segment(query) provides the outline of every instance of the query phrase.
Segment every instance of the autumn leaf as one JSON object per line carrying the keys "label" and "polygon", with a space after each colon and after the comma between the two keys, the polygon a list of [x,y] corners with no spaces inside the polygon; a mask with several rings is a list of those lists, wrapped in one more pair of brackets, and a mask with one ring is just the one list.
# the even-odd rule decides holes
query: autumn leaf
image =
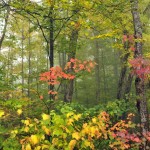
{"label": "autumn leaf", "polygon": [[36,146],[34,150],[41,150],[41,146],[37,146],[37,148]]}
{"label": "autumn leaf", "polygon": [[92,118],[92,122],[95,123],[96,123],[97,119],[96,121],[96,118]]}
{"label": "autumn leaf", "polygon": [[26,132],[30,131],[29,130],[29,127],[25,127],[24,130]]}
{"label": "autumn leaf", "polygon": [[68,120],[67,124],[70,125],[74,125],[72,123],[75,121],[71,118],[69,119]]}
{"label": "autumn leaf", "polygon": [[43,112],[42,116],[43,120],[49,120],[50,119],[50,115],[44,114]]}
{"label": "autumn leaf", "polygon": [[1,118],[4,114],[4,111],[2,110],[0,110],[0,116]]}
{"label": "autumn leaf", "polygon": [[25,150],[32,150],[31,147],[31,145],[29,144],[27,144]]}
{"label": "autumn leaf", "polygon": [[46,126],[42,126],[43,131],[44,130],[47,135],[50,135],[50,131]]}
{"label": "autumn leaf", "polygon": [[42,144],[42,150],[51,148],[49,146],[44,144],[43,146]]}
{"label": "autumn leaf", "polygon": [[132,140],[138,143],[140,143],[142,141],[137,137]]}
{"label": "autumn leaf", "polygon": [[78,121],[81,117],[81,114],[77,114],[79,115],[74,115],[74,119]]}
{"label": "autumn leaf", "polygon": [[40,100],[43,100],[43,96],[41,94],[40,96]]}
{"label": "autumn leaf", "polygon": [[88,147],[90,146],[90,142],[87,140],[85,140],[84,143],[85,146]]}
{"label": "autumn leaf", "polygon": [[37,145],[35,144],[39,143],[39,139],[37,135],[31,135],[30,140],[33,145]]}
{"label": "autumn leaf", "polygon": [[67,119],[68,118],[73,115],[75,114],[72,112],[68,112],[70,113],[67,113],[66,117],[67,115]]}
{"label": "autumn leaf", "polygon": [[17,112],[18,115],[21,115],[23,111],[21,110],[23,109],[18,109]]}
{"label": "autumn leaf", "polygon": [[77,142],[76,140],[71,140],[69,143],[69,149],[72,150],[73,150]]}
{"label": "autumn leaf", "polygon": [[74,139],[78,140],[80,139],[80,136],[78,132],[76,132],[72,134],[72,138],[76,138]]}
{"label": "autumn leaf", "polygon": [[28,120],[24,120],[24,123],[27,127],[30,123],[30,121]]}

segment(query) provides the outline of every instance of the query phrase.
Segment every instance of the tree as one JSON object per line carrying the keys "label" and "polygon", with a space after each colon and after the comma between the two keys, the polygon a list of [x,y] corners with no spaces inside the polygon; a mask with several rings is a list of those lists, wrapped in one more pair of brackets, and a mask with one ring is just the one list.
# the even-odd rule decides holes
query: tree
{"label": "tree", "polygon": [[[144,78],[142,78],[138,76],[136,76],[135,83],[136,92],[137,98],[137,108],[139,112],[141,124],[141,131],[142,135],[146,135],[149,130],[148,110],[147,101],[145,93],[145,87]],[[135,53],[135,58],[139,58],[143,56],[142,51],[142,25],[140,19],[140,17],[138,9],[138,0],[131,0],[131,10],[133,18],[134,32],[134,36],[136,41],[135,42],[135,50],[134,55]],[[146,150],[147,142],[146,140],[143,144],[141,149],[144,150]]]}
{"label": "tree", "polygon": [[[10,8],[6,5],[6,12],[4,8],[4,10],[3,14],[4,12],[4,26],[2,30],[2,34],[0,38],[0,49],[1,51],[3,41],[5,36],[8,23],[9,16],[10,12]],[[2,10],[5,5],[5,3],[4,3],[1,8]],[[0,10],[1,12],[3,11],[1,10]],[[9,0],[8,3],[10,2]],[[1,7],[1,3],[0,5]],[[3,1],[2,2],[3,4]]]}

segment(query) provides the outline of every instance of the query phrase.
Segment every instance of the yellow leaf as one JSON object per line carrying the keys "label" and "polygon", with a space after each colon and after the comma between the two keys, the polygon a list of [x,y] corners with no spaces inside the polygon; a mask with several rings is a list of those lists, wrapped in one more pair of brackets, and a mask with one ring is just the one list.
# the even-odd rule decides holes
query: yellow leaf
{"label": "yellow leaf", "polygon": [[77,114],[79,115],[74,115],[75,120],[77,120],[77,121],[81,118],[81,114]]}
{"label": "yellow leaf", "polygon": [[84,144],[87,148],[88,147],[90,146],[90,142],[86,140],[85,139]]}
{"label": "yellow leaf", "polygon": [[74,125],[72,123],[75,121],[71,118],[69,119],[68,120],[67,125]]}
{"label": "yellow leaf", "polygon": [[51,147],[47,145],[42,145],[42,150],[49,149]]}
{"label": "yellow leaf", "polygon": [[13,134],[17,134],[18,132],[18,130],[12,130],[11,133]]}
{"label": "yellow leaf", "polygon": [[38,139],[37,135],[31,135],[30,140],[33,145],[34,145],[38,143],[39,143],[39,137]]}
{"label": "yellow leaf", "polygon": [[68,118],[74,114],[75,113],[71,112],[67,114],[67,118]]}
{"label": "yellow leaf", "polygon": [[94,126],[90,128],[91,134],[91,136],[92,138],[95,134],[96,128]]}
{"label": "yellow leaf", "polygon": [[53,138],[52,141],[53,146],[57,145],[58,143],[58,138]]}
{"label": "yellow leaf", "polygon": [[96,118],[92,118],[92,122],[95,123],[96,123]]}
{"label": "yellow leaf", "polygon": [[80,136],[78,132],[76,132],[72,134],[73,135],[71,136],[77,140],[81,139],[80,138]]}
{"label": "yellow leaf", "polygon": [[32,150],[31,147],[31,145],[29,144],[27,144],[25,150]]}
{"label": "yellow leaf", "polygon": [[41,148],[41,146],[37,146],[37,148],[36,146],[34,150],[40,150]]}
{"label": "yellow leaf", "polygon": [[44,130],[47,135],[50,135],[50,131],[46,126],[42,126],[43,131]]}
{"label": "yellow leaf", "polygon": [[33,124],[29,124],[29,127],[33,127],[34,125]]}
{"label": "yellow leaf", "polygon": [[86,128],[87,127],[87,123],[84,123],[83,126],[83,128]]}
{"label": "yellow leaf", "polygon": [[1,118],[4,114],[4,111],[2,110],[0,110],[0,116]]}
{"label": "yellow leaf", "polygon": [[29,130],[29,127],[25,127],[24,130],[26,132],[30,131]]}
{"label": "yellow leaf", "polygon": [[73,26],[74,24],[75,26],[75,22],[72,21],[70,24]]}
{"label": "yellow leaf", "polygon": [[76,140],[71,140],[69,143],[69,150],[73,150],[77,142]]}
{"label": "yellow leaf", "polygon": [[23,124],[24,123],[27,127],[30,123],[30,121],[29,120],[24,120]]}
{"label": "yellow leaf", "polygon": [[43,112],[42,116],[43,120],[47,120],[50,119],[50,115],[44,114]]}
{"label": "yellow leaf", "polygon": [[23,111],[21,110],[23,109],[18,109],[17,112],[18,115],[21,115]]}

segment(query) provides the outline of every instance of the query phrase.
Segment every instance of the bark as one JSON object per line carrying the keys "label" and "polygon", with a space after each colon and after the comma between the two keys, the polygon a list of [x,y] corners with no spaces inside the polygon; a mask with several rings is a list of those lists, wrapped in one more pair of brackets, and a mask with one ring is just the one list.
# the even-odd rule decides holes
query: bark
{"label": "bark", "polygon": [[[123,88],[125,80],[127,69],[127,65],[126,65],[128,60],[129,54],[128,50],[129,46],[129,44],[127,40],[125,43],[124,41],[124,45],[125,53],[124,55],[121,59],[121,64],[122,64],[121,68],[120,77],[118,83],[117,95],[117,99],[121,99],[123,94]],[[127,35],[127,31],[124,31],[124,35],[128,36]]]}
{"label": "bark", "polygon": [[117,53],[114,49],[113,52],[114,56],[113,54],[114,58],[115,62],[114,60],[113,67],[115,78],[115,85],[119,84],[118,83],[119,74],[118,71],[118,61],[115,61],[117,60],[119,56],[118,51]]}
{"label": "bark", "polygon": [[125,88],[123,96],[123,100],[124,99],[127,101],[128,100],[127,97],[130,93],[133,79],[133,77],[132,73],[129,73],[128,78],[126,82]]}
{"label": "bark", "polygon": [[59,55],[59,65],[62,69],[62,56],[60,52],[59,51],[58,57]]}
{"label": "bark", "polygon": [[126,75],[127,69],[127,65],[126,65],[128,60],[129,54],[128,52],[127,55],[126,53],[122,59],[122,66],[119,80],[118,85],[117,95],[117,99],[121,99],[122,98],[122,94],[123,90],[124,82]]}
{"label": "bark", "polygon": [[[54,21],[53,17],[54,5],[52,0],[52,4],[50,8],[50,31],[49,29],[50,33],[49,46],[49,52],[48,55],[49,53],[49,58],[50,68],[54,67]],[[55,86],[51,85],[47,88],[52,91],[53,91],[54,87]],[[49,94],[49,99],[54,99],[54,96],[50,95]]]}
{"label": "bark", "polygon": [[[145,86],[144,79],[142,79],[137,76],[135,80],[135,84],[137,99],[137,108],[139,112],[141,124],[141,132],[142,134],[146,134],[149,130],[149,126],[148,113],[147,102],[145,94]],[[134,32],[135,39],[142,39],[142,26],[140,20],[140,18],[138,10],[138,0],[130,0],[131,4],[131,10],[133,18]],[[142,42],[138,41],[136,41],[135,44],[135,58],[137,57],[141,57],[142,55]],[[144,150],[146,150],[147,142],[148,141],[144,141],[141,149]]]}
{"label": "bark", "polygon": [[51,69],[54,65],[54,27],[53,12],[53,6],[49,9],[51,9],[50,12],[50,38],[49,45],[50,43],[49,50],[49,55],[50,67]]}
{"label": "bark", "polygon": [[[75,27],[72,31],[70,38],[69,51],[70,51],[68,55],[68,60],[69,62],[71,58],[75,59],[76,51],[77,43],[79,28],[77,27]],[[69,104],[72,100],[74,88],[74,80],[69,80],[67,85],[66,86],[64,97],[64,102],[69,102]],[[71,68],[69,70],[68,68],[68,73],[70,73],[70,74],[74,72],[73,69],[73,64],[71,64]],[[77,23],[78,25],[78,22]]]}
{"label": "bark", "polygon": [[62,69],[64,70],[66,63],[66,52],[63,52],[62,61]]}
{"label": "bark", "polygon": [[[31,52],[30,48],[31,42],[30,32],[29,31],[28,44],[28,67],[29,71],[28,78],[28,97],[30,97],[30,90],[31,76]],[[29,30],[30,28],[30,22],[29,24]]]}
{"label": "bark", "polygon": [[103,49],[101,49],[101,60],[102,60],[101,64],[103,72],[103,77],[104,81],[103,82],[104,93],[105,99],[108,91],[108,87],[106,77],[106,73],[104,61],[104,55],[105,57]]}
{"label": "bark", "polygon": [[95,67],[95,72],[96,86],[96,103],[98,104],[100,100],[100,71],[99,64],[100,66],[99,55],[99,45],[97,40],[95,40],[95,46],[96,50],[95,51],[95,61],[97,65]]}
{"label": "bark", "polygon": [[10,81],[9,83],[10,73],[10,46],[9,49],[7,57],[8,61],[7,59],[7,85],[9,89]]}
{"label": "bark", "polygon": [[8,23],[8,20],[10,12],[10,8],[8,6],[7,9],[5,20],[4,27],[2,33],[2,35],[0,39],[0,49],[1,51],[2,44],[4,40],[5,36]]}
{"label": "bark", "polygon": [[22,95],[23,97],[24,89],[24,31],[22,26],[22,31],[21,32],[22,36],[21,43],[21,60],[22,58],[21,63],[21,67],[22,81]]}

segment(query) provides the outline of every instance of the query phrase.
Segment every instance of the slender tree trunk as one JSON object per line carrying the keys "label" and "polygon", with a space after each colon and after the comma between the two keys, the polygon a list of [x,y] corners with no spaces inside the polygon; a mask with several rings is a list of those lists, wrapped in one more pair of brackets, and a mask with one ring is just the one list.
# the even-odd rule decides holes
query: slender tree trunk
{"label": "slender tree trunk", "polygon": [[1,51],[2,44],[5,37],[7,27],[8,23],[8,20],[10,12],[10,8],[8,6],[7,9],[5,20],[4,27],[2,33],[2,35],[0,39],[0,49]]}
{"label": "slender tree trunk", "polygon": [[[135,84],[137,99],[137,107],[139,112],[141,124],[141,132],[144,136],[149,130],[149,126],[148,113],[147,102],[145,94],[145,86],[144,79],[140,78],[137,76],[135,80]],[[133,18],[134,32],[135,39],[142,39],[142,26],[140,20],[140,18],[138,10],[138,0],[130,0],[131,4],[131,10]],[[137,40],[135,43],[135,58],[140,57],[142,57],[142,42],[141,42]],[[141,150],[146,150],[147,142],[148,141],[144,141],[142,146]]]}
{"label": "slender tree trunk", "polygon": [[[79,27],[75,27],[72,31],[70,38],[69,51],[70,51],[68,55],[68,60],[69,62],[71,58],[75,59],[76,52],[77,42],[78,37]],[[67,86],[66,84],[66,88],[64,96],[64,102],[70,102],[72,101],[74,86],[74,80],[69,80]],[[69,70],[68,68],[68,73],[73,73],[73,64],[71,64],[71,68]],[[78,22],[75,23],[78,25]]]}
{"label": "slender tree trunk", "polygon": [[96,86],[96,103],[98,104],[100,101],[100,71],[99,64],[100,66],[99,55],[99,44],[97,40],[95,40],[95,46],[96,50],[95,51],[95,61],[97,64],[95,68],[95,72]]}
{"label": "slender tree trunk", "polygon": [[9,49],[7,57],[8,61],[7,59],[7,86],[9,89],[10,83],[9,81],[10,77],[10,47],[9,45]]}
{"label": "slender tree trunk", "polygon": [[62,63],[62,67],[64,70],[66,63],[66,52],[63,52]]}
{"label": "slender tree trunk", "polygon": [[62,69],[62,53],[59,52],[58,54],[59,58],[59,65]]}
{"label": "slender tree trunk", "polygon": [[[62,52],[60,57],[61,61],[60,65],[62,69],[63,70],[64,70],[66,63],[66,53],[64,52]],[[61,93],[65,93],[66,87],[67,84],[64,82],[62,82],[61,87]]]}
{"label": "slender tree trunk", "polygon": [[[11,80],[11,84],[10,82],[12,89],[14,86],[14,84],[13,79],[14,81],[13,76],[13,69],[14,65],[13,60],[14,54],[11,54],[11,59],[10,70]],[[11,47],[9,51],[11,52]]]}
{"label": "slender tree trunk", "polygon": [[133,74],[131,73],[129,73],[128,78],[126,82],[125,88],[123,96],[123,100],[124,99],[127,101],[128,100],[127,97],[130,93],[133,79]]}
{"label": "slender tree trunk", "polygon": [[[117,95],[117,99],[121,99],[122,98],[123,90],[124,83],[126,75],[127,69],[127,64],[128,58],[130,54],[128,50],[129,46],[129,44],[127,40],[125,43],[124,41],[124,45],[125,53],[124,55],[121,59],[121,66],[122,64],[121,69],[120,76],[118,84]],[[128,36],[127,33],[127,31],[124,31],[124,36]]]}
{"label": "slender tree trunk", "polygon": [[[31,74],[31,48],[30,50],[31,40],[30,33],[29,31],[28,44],[28,67],[29,71],[28,76],[28,97],[30,97],[30,88]],[[30,22],[29,24],[29,30],[30,28]]]}
{"label": "slender tree trunk", "polygon": [[23,97],[24,89],[24,30],[22,26],[22,31],[21,32],[22,36],[21,43],[21,55],[22,61],[21,59],[22,64],[21,62],[22,65],[21,68],[22,72],[21,70],[22,74],[22,95]]}
{"label": "slender tree trunk", "polygon": [[125,54],[125,55],[122,59],[122,66],[119,80],[118,85],[117,95],[117,99],[121,99],[122,97],[123,87],[125,78],[126,76],[127,68],[126,64],[127,66],[127,62],[129,55],[129,53]]}
{"label": "slender tree trunk", "polygon": [[104,52],[102,48],[101,50],[101,58],[102,62],[101,62],[103,73],[103,79],[104,79],[103,83],[104,95],[106,99],[106,93],[108,92],[107,89],[108,91],[106,77],[106,73],[104,61]]}
{"label": "slender tree trunk", "polygon": [[[113,67],[115,79],[115,83],[117,86],[118,82],[119,75],[118,70],[118,62],[116,61],[114,61]],[[116,52],[113,48],[114,60],[117,60],[119,56],[118,52]]]}
{"label": "slender tree trunk", "polygon": [[[50,32],[49,47],[49,58],[50,68],[54,67],[54,21],[53,16],[54,6],[54,2],[55,1],[51,0],[51,4],[52,2],[50,9]],[[54,87],[53,85],[49,85],[48,88],[50,91],[53,91]],[[49,98],[50,99],[54,99],[54,98],[50,93]]]}
{"label": "slender tree trunk", "polygon": [[54,27],[53,12],[53,6],[51,6],[50,9],[50,38],[49,45],[50,43],[49,50],[49,55],[50,67],[51,69],[54,65]]}

